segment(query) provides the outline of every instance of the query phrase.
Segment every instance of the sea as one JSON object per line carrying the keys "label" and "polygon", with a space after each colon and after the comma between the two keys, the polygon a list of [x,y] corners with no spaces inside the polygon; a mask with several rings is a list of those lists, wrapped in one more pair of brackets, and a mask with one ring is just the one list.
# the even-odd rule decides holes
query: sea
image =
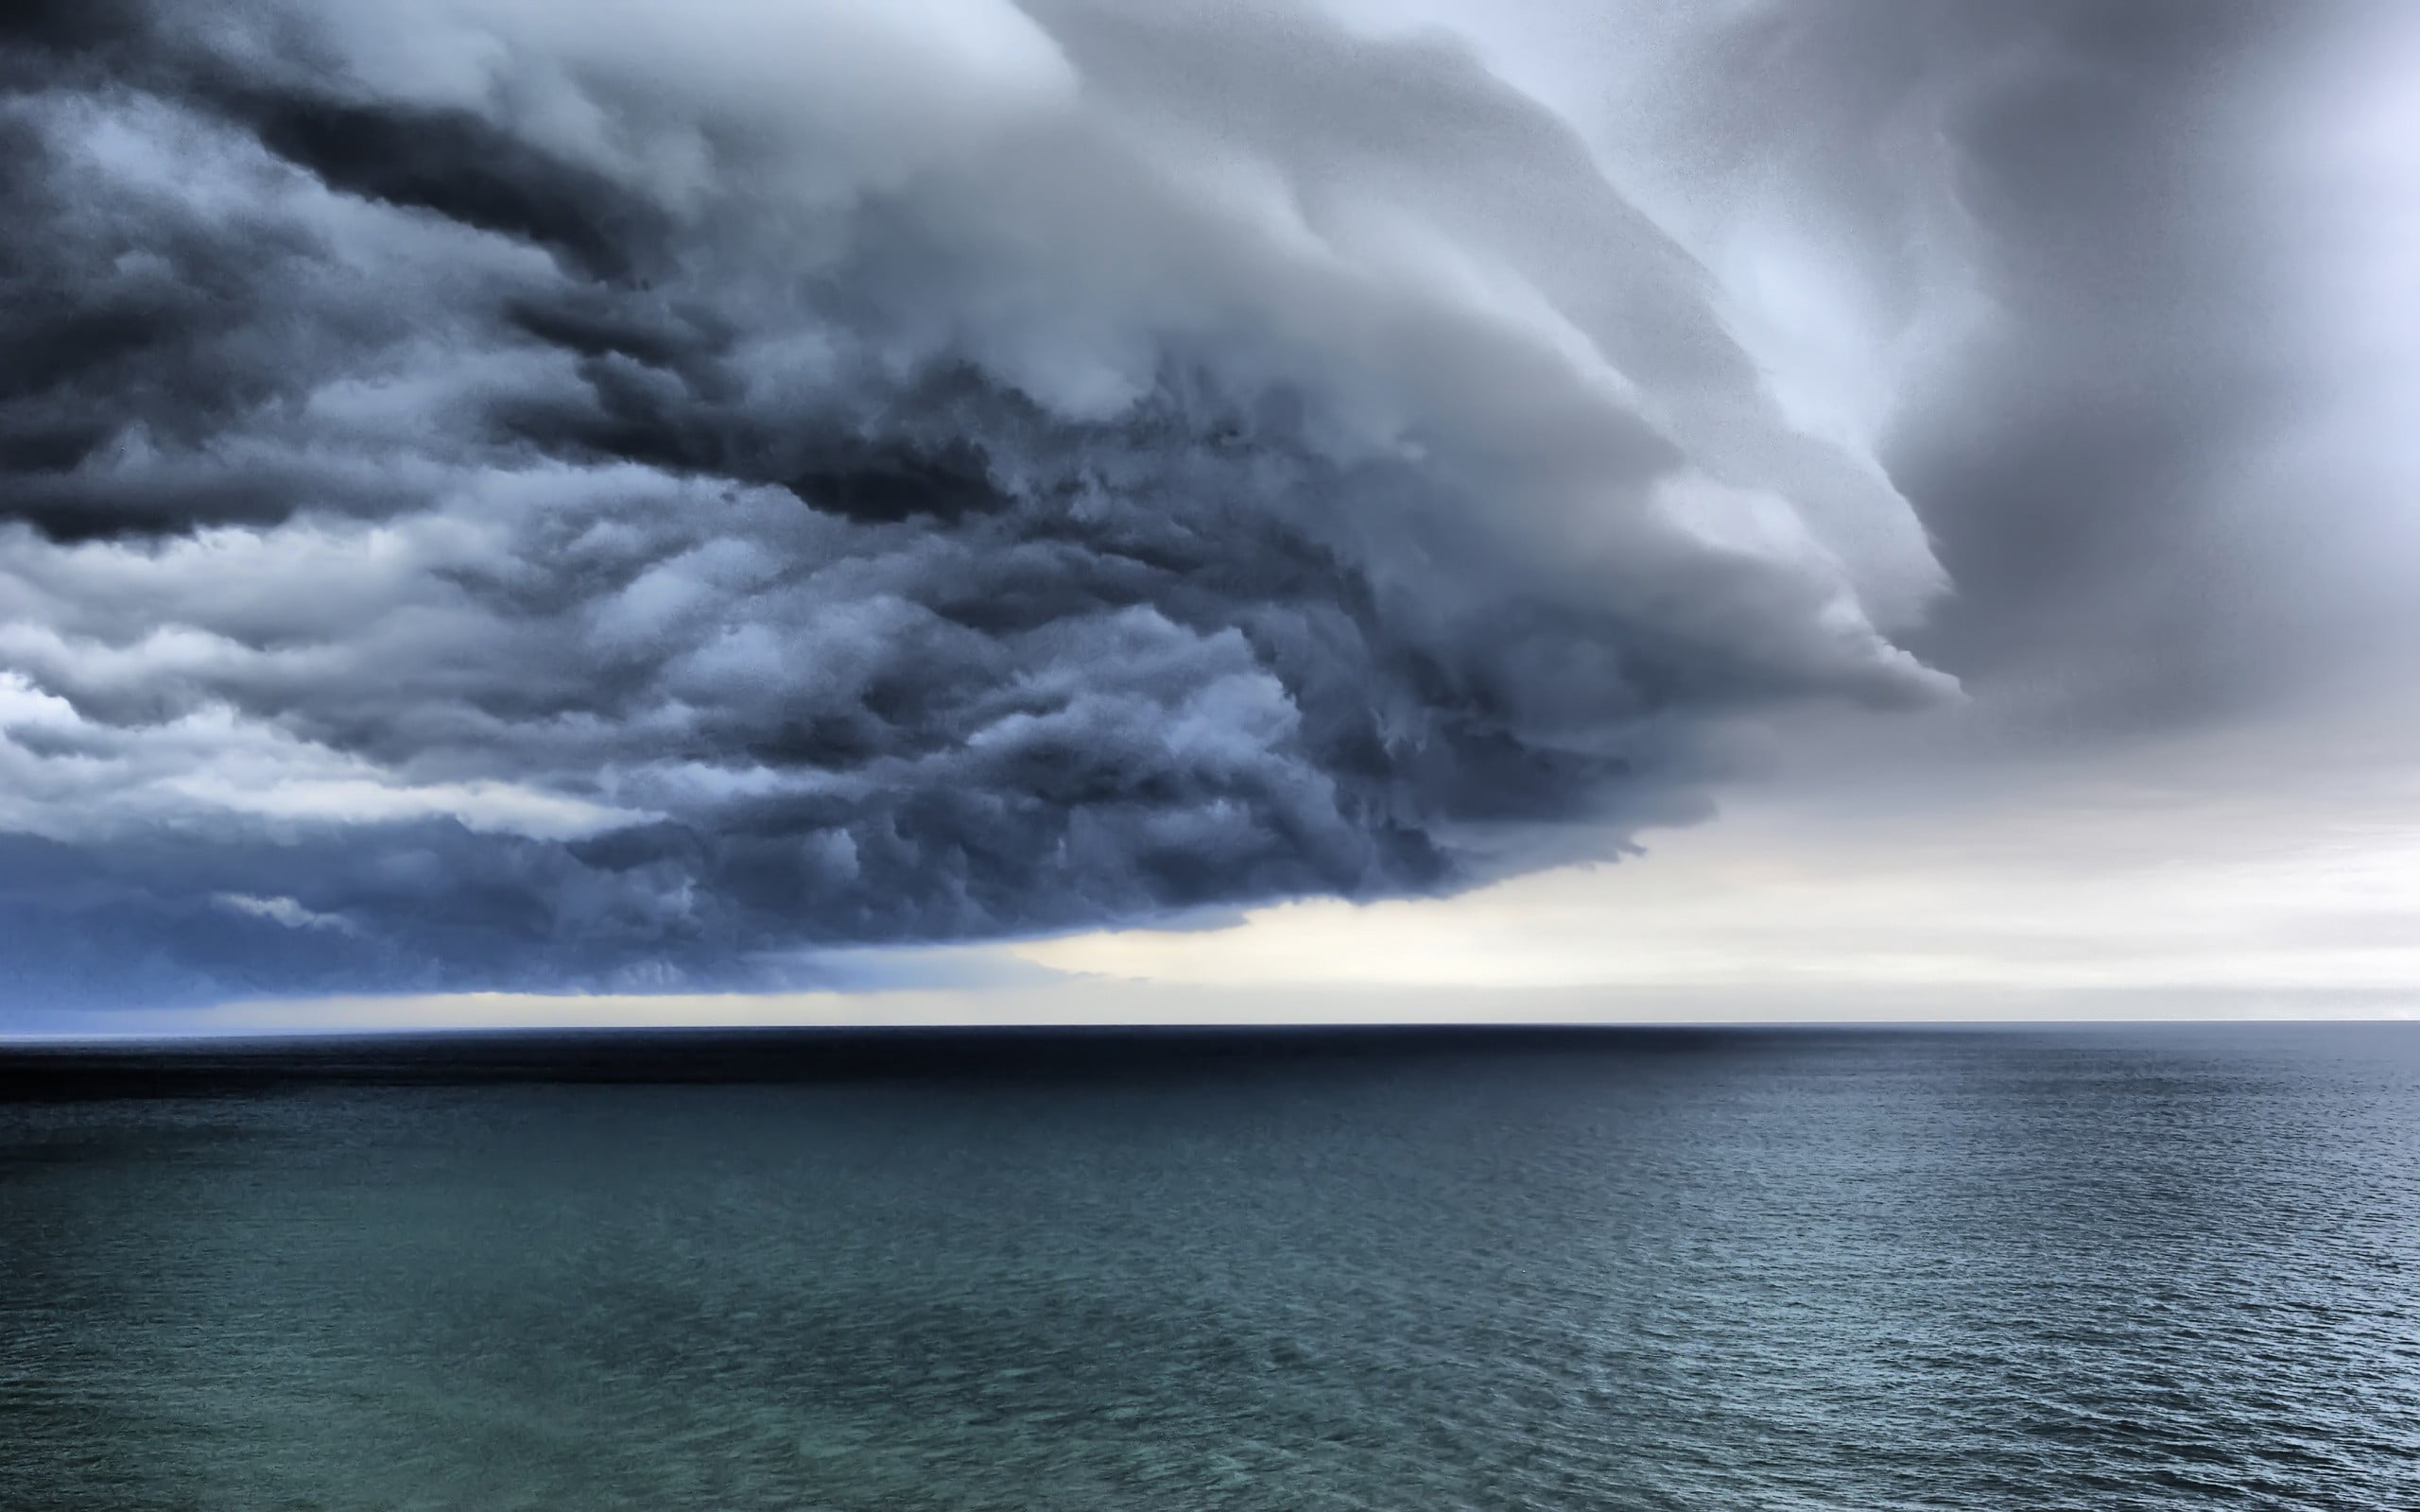
{"label": "sea", "polygon": [[1396,1512],[1649,1509],[2420,1508],[2420,1024],[1911,1030],[1087,1032],[647,1035],[12,1050],[0,1054],[0,1508],[14,1512],[1169,1509]]}

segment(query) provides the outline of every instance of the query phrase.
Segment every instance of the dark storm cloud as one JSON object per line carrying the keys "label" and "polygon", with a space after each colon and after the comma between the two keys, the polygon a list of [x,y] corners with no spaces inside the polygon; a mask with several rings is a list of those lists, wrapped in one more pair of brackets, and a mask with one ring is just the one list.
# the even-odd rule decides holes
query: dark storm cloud
{"label": "dark storm cloud", "polygon": [[278,4],[36,9],[9,24],[0,311],[0,885],[15,996],[164,997],[319,988],[772,982],[813,946],[988,937],[1316,892],[1360,896],[1449,888],[1703,808],[1703,722],[1820,696],[1904,705],[1945,685],[1890,643],[1940,585],[1921,531],[1876,468],[1783,424],[1695,265],[1608,185],[1570,132],[1445,43],[1368,42],[1284,9],[942,5],[924,9],[427,4],[394,8]]}

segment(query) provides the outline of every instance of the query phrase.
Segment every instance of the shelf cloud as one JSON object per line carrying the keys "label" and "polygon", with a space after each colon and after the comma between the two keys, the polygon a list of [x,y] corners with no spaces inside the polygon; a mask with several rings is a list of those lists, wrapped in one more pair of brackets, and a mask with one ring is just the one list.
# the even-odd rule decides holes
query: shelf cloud
{"label": "shelf cloud", "polygon": [[1706,272],[1616,189],[1569,127],[1447,43],[1368,40],[1307,10],[1049,5],[418,4],[54,7],[11,23],[0,465],[0,763],[8,766],[10,912],[55,922],[28,973],[229,987],[720,980],[799,947],[1025,934],[1294,895],[1431,892],[1516,868],[1560,829],[1683,816],[1703,802],[1691,731],[1703,718],[1814,696],[1903,705],[1951,686],[1892,642],[1943,584],[1920,524],[1871,459],[1794,430],[1720,318]]}

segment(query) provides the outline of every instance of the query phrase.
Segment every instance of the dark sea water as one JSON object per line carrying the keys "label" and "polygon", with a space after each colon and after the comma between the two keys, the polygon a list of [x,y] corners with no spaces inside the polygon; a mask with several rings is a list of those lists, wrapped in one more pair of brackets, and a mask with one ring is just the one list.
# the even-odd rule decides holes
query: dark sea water
{"label": "dark sea water", "polygon": [[2420,1507],[2420,1025],[2369,1028],[1711,1034],[1153,1042],[973,1041],[838,1056],[776,1040],[345,1050],[302,1058],[10,1059],[0,1086],[0,1509],[1277,1509]]}

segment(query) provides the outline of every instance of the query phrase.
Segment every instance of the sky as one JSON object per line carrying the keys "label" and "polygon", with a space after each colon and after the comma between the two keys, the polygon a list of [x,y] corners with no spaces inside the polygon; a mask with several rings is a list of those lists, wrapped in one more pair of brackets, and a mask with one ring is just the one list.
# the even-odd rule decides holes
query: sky
{"label": "sky", "polygon": [[2406,1016],[2420,1004],[2420,438],[2418,18],[2390,3],[1495,0],[59,0],[0,19],[0,1036],[274,1032],[524,1023]]}

